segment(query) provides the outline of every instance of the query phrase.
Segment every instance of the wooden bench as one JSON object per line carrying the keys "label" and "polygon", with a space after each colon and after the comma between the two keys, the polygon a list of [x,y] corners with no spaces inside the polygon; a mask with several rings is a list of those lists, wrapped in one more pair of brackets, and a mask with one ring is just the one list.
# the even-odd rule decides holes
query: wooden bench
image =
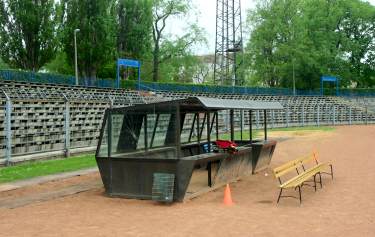
{"label": "wooden bench", "polygon": [[[314,152],[313,154],[297,159],[288,162],[274,169],[275,177],[279,180],[280,186],[279,184],[280,192],[277,201],[278,204],[281,197],[287,197],[298,198],[294,196],[283,196],[282,193],[284,189],[291,189],[298,190],[300,203],[302,203],[302,193],[301,191],[302,187],[306,185],[314,187],[315,191],[317,190],[317,183],[319,183],[322,189],[322,181],[321,174],[330,174],[333,180],[333,168],[332,164],[324,163],[319,163],[317,158],[317,154]],[[288,175],[292,174],[292,177],[287,180],[283,183],[281,178]],[[330,173],[326,171],[327,167],[330,167]],[[313,182],[313,185],[309,185],[308,182]],[[319,177],[319,181],[317,181],[317,177]]]}

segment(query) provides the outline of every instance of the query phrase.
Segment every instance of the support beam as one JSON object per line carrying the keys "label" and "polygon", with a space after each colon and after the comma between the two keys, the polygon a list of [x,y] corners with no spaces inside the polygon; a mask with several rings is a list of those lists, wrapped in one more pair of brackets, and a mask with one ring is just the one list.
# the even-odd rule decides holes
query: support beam
{"label": "support beam", "polygon": [[241,140],[242,142],[243,138],[243,134],[244,120],[244,112],[242,109],[240,112],[241,121],[240,122],[240,131],[241,135],[240,133]]}
{"label": "support beam", "polygon": [[209,153],[211,150],[211,133],[210,118],[210,112],[208,111],[206,116],[207,118],[207,134],[208,148]]}
{"label": "support beam", "polygon": [[267,127],[267,112],[268,111],[264,110],[264,140],[266,141],[268,140]]}
{"label": "support beam", "polygon": [[252,130],[253,130],[252,126],[253,128],[252,119],[252,112],[250,109],[249,114],[249,134],[250,144],[252,144],[253,139],[253,135]]}
{"label": "support beam", "polygon": [[175,125],[176,129],[175,134],[177,153],[177,158],[180,159],[181,155],[181,119],[180,106],[177,102],[176,104],[176,123]]}
{"label": "support beam", "polygon": [[[207,133],[208,149],[208,153],[212,152],[211,151],[211,134],[210,117],[210,112],[208,111],[206,116],[207,118]],[[212,177],[211,171],[212,167],[211,166],[211,162],[208,162],[207,166],[208,174],[208,186],[211,187],[212,187]]]}
{"label": "support beam", "polygon": [[148,144],[148,118],[147,114],[145,114],[144,119],[144,146],[146,151],[148,151],[148,147],[149,149]]}
{"label": "support beam", "polygon": [[197,115],[197,121],[196,119],[197,124],[196,127],[197,131],[197,135],[198,149],[198,154],[201,154],[201,147],[200,149],[201,145],[201,142],[199,134],[200,134],[200,118],[199,113],[195,114]]}
{"label": "support beam", "polygon": [[195,123],[197,119],[197,114],[194,114],[193,122],[192,125],[189,136],[188,142],[190,143],[192,138],[193,133],[195,128]]}
{"label": "support beam", "polygon": [[[150,148],[154,147],[153,146],[154,141],[156,133],[158,123],[160,115],[161,114],[157,114],[156,117],[154,125],[154,127],[151,140],[150,144]],[[190,141],[191,135],[189,138],[189,143]]]}
{"label": "support beam", "polygon": [[231,140],[233,143],[234,139],[234,131],[235,133],[234,128],[234,111],[232,108],[230,111],[230,126]]}
{"label": "support beam", "polygon": [[219,117],[218,112],[215,112],[216,116],[216,140],[219,140]]}

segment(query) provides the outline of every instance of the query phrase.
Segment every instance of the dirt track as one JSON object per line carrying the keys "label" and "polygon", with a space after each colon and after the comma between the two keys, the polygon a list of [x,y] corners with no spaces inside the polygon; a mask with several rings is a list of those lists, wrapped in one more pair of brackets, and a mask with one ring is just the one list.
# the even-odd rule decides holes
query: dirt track
{"label": "dirt track", "polygon": [[[272,167],[309,152],[316,148],[322,161],[332,161],[335,169],[335,180],[331,181],[328,176],[324,177],[324,187],[315,192],[307,186],[303,192],[303,203],[301,207],[296,199],[283,199],[278,206],[275,202],[278,192],[276,180],[271,174],[267,176],[263,173],[247,178],[231,186],[236,206],[226,207],[222,205],[223,189],[208,194],[183,204],[175,204],[171,206],[160,205],[153,202],[106,198],[103,194],[103,189],[95,189],[87,192],[12,209],[0,209],[0,236],[199,236],[350,236],[375,236],[375,190],[374,186],[375,174],[375,126],[360,126],[356,127],[340,127],[334,132],[304,134],[280,143],[276,149]],[[96,182],[99,178],[96,174],[85,177],[80,177],[56,183],[50,183],[31,188],[0,194],[0,197],[21,197],[83,182]]]}

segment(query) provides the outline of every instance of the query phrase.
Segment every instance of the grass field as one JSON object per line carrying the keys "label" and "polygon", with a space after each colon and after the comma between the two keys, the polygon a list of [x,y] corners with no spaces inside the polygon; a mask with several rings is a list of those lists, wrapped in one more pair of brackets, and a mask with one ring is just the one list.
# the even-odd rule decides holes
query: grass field
{"label": "grass field", "polygon": [[20,180],[27,179],[35,177],[48,175],[78,170],[86,168],[95,167],[96,165],[95,158],[93,154],[87,155],[65,159],[52,160],[42,161],[29,162],[21,164],[16,166],[0,168],[0,183],[10,182]]}

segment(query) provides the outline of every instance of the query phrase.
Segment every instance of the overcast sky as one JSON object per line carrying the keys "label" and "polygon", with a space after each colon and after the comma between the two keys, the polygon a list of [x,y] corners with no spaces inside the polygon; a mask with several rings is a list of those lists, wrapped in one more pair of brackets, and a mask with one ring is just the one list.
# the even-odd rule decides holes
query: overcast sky
{"label": "overcast sky", "polygon": [[[200,14],[198,17],[191,16],[192,19],[197,18],[200,26],[206,30],[208,42],[208,47],[201,47],[196,50],[198,54],[205,54],[214,52],[215,44],[216,18],[216,0],[192,0],[197,9]],[[175,34],[183,34],[182,27],[186,22],[186,18],[178,21],[173,22],[169,27],[168,31]],[[255,0],[241,0],[242,8],[242,21],[244,22],[246,19],[246,11],[251,8],[255,7]],[[373,5],[375,5],[375,0],[368,0]]]}

